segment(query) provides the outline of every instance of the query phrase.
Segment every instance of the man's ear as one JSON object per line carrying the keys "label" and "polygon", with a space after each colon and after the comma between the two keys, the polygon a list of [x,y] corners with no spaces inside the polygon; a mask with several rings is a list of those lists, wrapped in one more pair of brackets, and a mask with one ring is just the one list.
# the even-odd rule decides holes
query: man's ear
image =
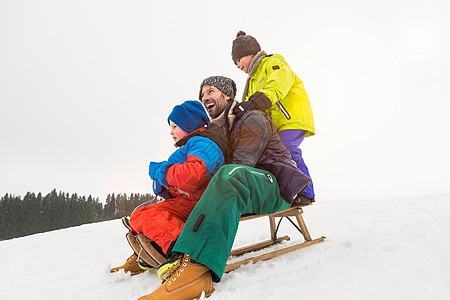
{"label": "man's ear", "polygon": [[231,100],[231,97],[230,96],[226,96],[225,100],[227,101],[227,102]]}

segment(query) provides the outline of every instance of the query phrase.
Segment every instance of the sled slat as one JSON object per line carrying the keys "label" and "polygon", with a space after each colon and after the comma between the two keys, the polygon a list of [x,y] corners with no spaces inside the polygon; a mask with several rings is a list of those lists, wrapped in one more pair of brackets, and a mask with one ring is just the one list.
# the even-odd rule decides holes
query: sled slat
{"label": "sled slat", "polygon": [[270,246],[283,241],[288,241],[291,239],[287,236],[284,236],[279,238],[275,241],[271,239],[248,246],[242,247],[231,251],[230,256],[239,256],[244,254],[250,252],[256,251]]}
{"label": "sled slat", "polygon": [[[303,212],[302,208],[297,206],[298,207],[293,207],[277,212],[273,214],[268,214],[252,215],[244,216],[240,218],[240,221],[244,221],[262,217],[267,216],[276,217],[280,217],[295,216],[299,214],[303,213]],[[308,206],[312,204],[307,205]]]}
{"label": "sled slat", "polygon": [[285,248],[277,250],[264,254],[237,262],[233,263],[227,265],[224,272],[227,273],[232,271],[243,265],[260,261],[268,260],[274,257],[290,252],[300,249],[322,242],[322,241],[326,238],[322,236],[321,238],[313,239],[315,240],[308,241],[295,245]]}

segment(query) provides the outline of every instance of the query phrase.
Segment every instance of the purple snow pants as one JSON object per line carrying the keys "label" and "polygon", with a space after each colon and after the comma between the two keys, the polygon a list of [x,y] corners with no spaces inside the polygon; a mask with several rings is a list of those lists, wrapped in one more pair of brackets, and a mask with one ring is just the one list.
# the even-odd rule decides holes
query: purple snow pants
{"label": "purple snow pants", "polygon": [[[294,129],[286,129],[288,130],[283,130],[279,132],[281,139],[286,146],[290,152],[292,156],[294,161],[297,163],[297,167],[305,174],[310,177],[311,177],[307,167],[302,157],[302,152],[299,147],[304,139],[306,134],[306,130]],[[313,183],[312,181],[302,194],[311,198],[315,196],[314,192]]]}

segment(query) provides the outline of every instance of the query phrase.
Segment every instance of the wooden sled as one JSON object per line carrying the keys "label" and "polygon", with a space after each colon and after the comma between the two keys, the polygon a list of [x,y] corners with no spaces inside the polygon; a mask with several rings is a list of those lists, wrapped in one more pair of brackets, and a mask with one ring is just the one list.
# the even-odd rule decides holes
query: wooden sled
{"label": "wooden sled", "polygon": [[[281,249],[273,251],[236,262],[227,264],[225,270],[225,274],[236,269],[242,265],[259,261],[269,260],[274,257],[322,242],[325,238],[325,236],[312,240],[302,216],[303,211],[302,206],[295,206],[273,214],[259,215],[253,215],[241,217],[240,221],[244,221],[267,216],[269,219],[271,235],[271,239],[240,248],[231,251],[230,257],[240,256],[247,253],[263,249],[286,240],[286,241],[290,240],[290,236],[277,237],[278,228],[275,222],[275,218],[287,218],[297,229],[302,235],[304,239],[304,242]],[[295,217],[298,224],[296,224],[288,217]]]}

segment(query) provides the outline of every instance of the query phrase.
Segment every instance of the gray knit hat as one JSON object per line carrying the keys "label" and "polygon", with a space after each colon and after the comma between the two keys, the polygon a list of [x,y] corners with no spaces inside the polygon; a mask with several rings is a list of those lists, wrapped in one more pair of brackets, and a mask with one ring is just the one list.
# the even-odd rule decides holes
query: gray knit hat
{"label": "gray knit hat", "polygon": [[235,82],[231,79],[223,76],[212,76],[207,78],[201,83],[200,88],[199,98],[201,102],[201,90],[203,86],[208,85],[214,86],[232,99],[234,99],[236,95],[236,86]]}
{"label": "gray knit hat", "polygon": [[238,59],[239,59],[248,55],[254,54],[258,53],[261,49],[260,45],[259,44],[255,38],[249,35],[248,35],[243,31],[239,31],[237,34],[236,38],[233,42],[232,49],[232,59],[235,64]]}

